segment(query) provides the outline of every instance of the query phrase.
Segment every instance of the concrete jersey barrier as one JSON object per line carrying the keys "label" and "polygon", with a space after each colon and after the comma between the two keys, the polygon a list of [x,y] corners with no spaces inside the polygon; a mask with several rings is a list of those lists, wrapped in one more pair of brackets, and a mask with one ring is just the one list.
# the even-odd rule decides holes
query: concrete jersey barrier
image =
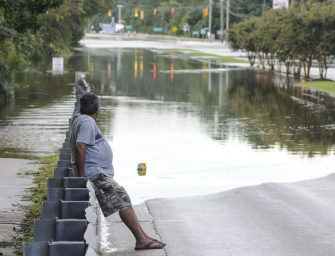
{"label": "concrete jersey barrier", "polygon": [[[100,215],[101,210],[97,201],[92,184],[83,177],[79,177],[75,166],[70,143],[72,117],[69,121],[69,129],[66,133],[66,138],[60,150],[60,157],[57,166],[54,170],[54,178],[47,179],[47,201],[42,202],[42,219],[35,220],[34,227],[34,242],[23,244],[23,256],[97,256],[99,249]],[[89,89],[84,79],[81,77],[75,82],[75,90],[76,100],[73,115],[78,114],[80,106],[79,101],[80,96]]]}

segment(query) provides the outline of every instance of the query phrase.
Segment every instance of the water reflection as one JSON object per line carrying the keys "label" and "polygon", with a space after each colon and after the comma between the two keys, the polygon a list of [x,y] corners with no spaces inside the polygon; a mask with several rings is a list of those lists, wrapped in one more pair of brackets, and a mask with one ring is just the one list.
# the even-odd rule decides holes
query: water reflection
{"label": "water reflection", "polygon": [[[11,80],[22,86],[11,88],[15,100],[12,105],[1,107],[0,114],[1,156],[35,157],[49,154],[61,146],[67,127],[67,120],[72,115],[74,101],[73,90],[74,72],[79,71],[85,72],[92,91],[102,96],[101,115],[97,123],[113,147],[117,179],[127,188],[135,203],[148,198],[206,194],[234,187],[272,181],[290,181],[316,177],[329,173],[333,170],[335,100],[325,94],[292,86],[292,81],[273,73],[237,68],[232,68],[209,59],[193,59],[176,52],[122,49],[111,49],[89,50],[75,54],[66,64],[64,75],[54,76],[42,68],[16,73]],[[139,162],[147,162],[148,174],[145,178],[136,176],[136,167]]]}
{"label": "water reflection", "polygon": [[[90,72],[89,79],[94,86],[98,93],[105,95],[116,95],[140,97],[152,100],[158,100],[194,103],[201,106],[199,115],[202,121],[206,126],[206,130],[211,137],[224,143],[225,139],[232,136],[247,142],[255,149],[259,148],[268,149],[276,146],[289,151],[310,156],[317,154],[328,154],[333,151],[334,142],[332,125],[334,118],[334,99],[324,94],[298,88],[292,86],[292,80],[288,80],[278,74],[245,69],[231,70],[226,66],[209,59],[201,61],[185,60],[183,56],[174,52],[170,54],[155,51],[118,49],[112,50],[107,54],[92,53],[97,72]],[[108,76],[105,76],[101,65],[109,58]],[[134,78],[129,76],[129,62],[133,62]],[[189,72],[201,69],[201,72]],[[109,83],[114,86],[104,87]],[[109,67],[115,65],[115,69]]]}
{"label": "water reflection", "polygon": [[[87,76],[94,92],[102,95],[102,115],[97,123],[112,145],[115,158],[114,162],[117,180],[126,187],[135,204],[149,198],[160,197],[187,196],[212,193],[236,187],[257,184],[263,182],[286,182],[323,176],[333,171],[332,155],[334,151],[333,131],[334,127],[334,99],[324,94],[303,90],[292,86],[292,81],[272,73],[246,69],[228,67],[207,59],[190,59],[181,54],[142,50],[114,49],[89,53],[96,69]],[[147,162],[149,172],[145,178],[136,176],[136,167],[139,162]],[[136,78],[133,74],[135,61],[143,63],[143,74]],[[111,78],[108,79],[103,63],[111,59]],[[116,72],[118,66],[122,70]]]}
{"label": "water reflection", "polygon": [[56,149],[60,148],[65,138],[65,133],[68,128],[68,120],[72,115],[74,103],[73,94],[73,83],[74,79],[74,75],[66,72],[62,75],[54,75],[46,69],[40,68],[30,70],[17,72],[12,74],[9,86],[13,100],[10,104],[0,106],[0,157],[9,157],[34,158],[52,154]]}

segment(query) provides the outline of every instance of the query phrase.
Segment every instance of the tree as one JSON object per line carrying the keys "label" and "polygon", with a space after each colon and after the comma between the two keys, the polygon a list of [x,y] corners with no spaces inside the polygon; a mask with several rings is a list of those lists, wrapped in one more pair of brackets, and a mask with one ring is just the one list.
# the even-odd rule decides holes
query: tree
{"label": "tree", "polygon": [[3,11],[6,25],[11,28],[20,33],[24,33],[28,30],[35,32],[43,25],[39,19],[39,15],[44,13],[50,8],[54,8],[60,6],[64,0],[18,0],[14,1],[6,0],[0,0],[0,7]]}
{"label": "tree", "polygon": [[279,68],[283,62],[286,68],[286,74],[294,73],[299,76],[303,67],[305,77],[310,77],[310,71],[312,66],[313,60],[317,60],[319,65],[320,78],[325,79],[329,65],[333,62],[335,54],[335,9],[331,3],[326,2],[322,3],[313,1],[307,1],[302,4],[293,5],[288,9],[276,10],[272,10],[265,13],[264,17],[250,18],[234,25],[232,30],[228,39],[233,49],[246,51],[252,66],[255,60],[251,57],[256,55],[260,64],[264,68],[266,64],[272,69],[277,61]]}
{"label": "tree", "polygon": [[256,27],[257,19],[258,18],[251,18],[243,21],[234,25],[232,30],[230,32],[229,30],[228,39],[229,43],[230,41],[230,46],[235,50],[241,50],[246,52],[251,66],[253,66],[255,62],[257,49],[257,43],[254,32]]}

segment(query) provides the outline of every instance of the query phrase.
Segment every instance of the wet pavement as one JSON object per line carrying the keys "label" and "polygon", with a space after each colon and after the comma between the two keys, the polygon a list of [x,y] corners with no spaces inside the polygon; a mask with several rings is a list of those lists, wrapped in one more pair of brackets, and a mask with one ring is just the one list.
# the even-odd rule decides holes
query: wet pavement
{"label": "wet pavement", "polygon": [[159,237],[168,245],[162,250],[149,250],[138,252],[134,250],[134,240],[130,233],[118,219],[111,219],[108,231],[112,250],[102,256],[116,255],[120,256],[139,255],[154,256],[158,255],[177,256],[221,256],[225,255],[234,256],[302,256],[335,255],[334,233],[335,219],[334,213],[335,209],[335,174],[323,178],[294,183],[271,183],[236,189],[212,195],[195,197],[172,199],[158,199],[146,201],[150,213],[149,215],[144,204],[137,208],[137,212],[144,227],[151,234],[155,234],[155,229]]}
{"label": "wet pavement", "polygon": [[[147,250],[135,250],[135,240],[133,236],[127,227],[122,223],[120,218],[117,213],[105,219],[105,227],[106,231],[104,233],[109,235],[103,238],[102,244],[103,246],[101,256],[129,256],[133,255],[144,256],[165,256],[166,254],[165,249]],[[145,203],[140,204],[134,207],[134,208],[140,223],[145,232],[150,236],[157,239],[161,239],[157,233],[154,226],[154,222],[153,218],[149,212]]]}

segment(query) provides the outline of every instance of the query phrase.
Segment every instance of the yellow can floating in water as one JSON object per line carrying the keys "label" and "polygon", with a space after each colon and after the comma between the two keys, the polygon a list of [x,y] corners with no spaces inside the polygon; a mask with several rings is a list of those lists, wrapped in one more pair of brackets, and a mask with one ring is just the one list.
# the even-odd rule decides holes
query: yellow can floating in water
{"label": "yellow can floating in water", "polygon": [[137,172],[138,170],[138,175],[141,176],[145,176],[146,174],[146,164],[144,163],[139,163],[138,165]]}

